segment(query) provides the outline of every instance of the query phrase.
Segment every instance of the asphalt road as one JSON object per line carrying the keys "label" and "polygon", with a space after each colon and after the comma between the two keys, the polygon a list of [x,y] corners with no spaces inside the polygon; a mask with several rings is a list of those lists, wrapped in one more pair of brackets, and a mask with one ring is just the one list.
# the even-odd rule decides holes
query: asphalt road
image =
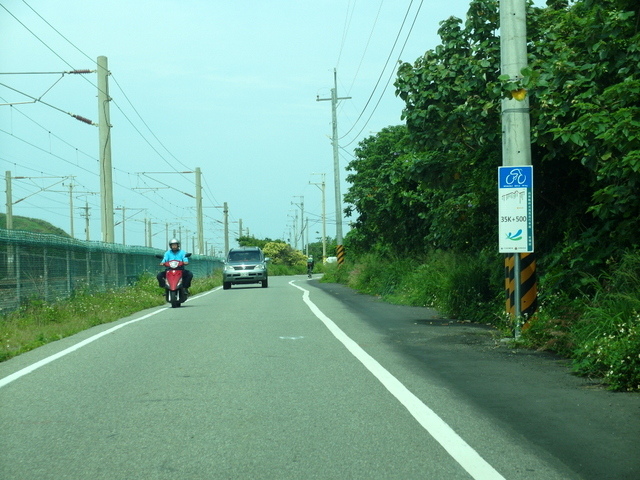
{"label": "asphalt road", "polygon": [[193,298],[179,309],[157,308],[64,339],[0,364],[0,479],[529,479],[640,479],[640,395],[611,393],[590,382],[570,375],[565,362],[547,354],[512,350],[497,341],[491,328],[448,321],[427,308],[391,306],[338,285],[323,284],[301,277],[271,277],[269,289],[252,286],[218,289]]}

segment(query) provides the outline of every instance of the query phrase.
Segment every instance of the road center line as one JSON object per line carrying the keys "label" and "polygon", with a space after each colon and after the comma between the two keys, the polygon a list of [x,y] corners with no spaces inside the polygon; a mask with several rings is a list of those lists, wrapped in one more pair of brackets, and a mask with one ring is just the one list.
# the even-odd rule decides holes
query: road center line
{"label": "road center line", "polygon": [[409,390],[396,378],[348,336],[310,300],[310,291],[290,281],[290,285],[303,291],[303,300],[318,319],[322,321],[329,330],[384,386],[411,414],[420,424],[451,456],[458,463],[476,480],[506,480],[454,431],[451,427]]}

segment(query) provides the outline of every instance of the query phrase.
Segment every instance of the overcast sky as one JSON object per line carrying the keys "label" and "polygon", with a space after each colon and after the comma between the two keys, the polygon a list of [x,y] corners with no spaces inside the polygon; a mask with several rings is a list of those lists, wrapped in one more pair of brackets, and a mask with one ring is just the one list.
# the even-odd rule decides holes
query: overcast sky
{"label": "overcast sky", "polygon": [[[451,16],[465,18],[469,0],[226,0],[56,0],[0,0],[0,143],[0,164],[15,177],[29,177],[12,180],[13,215],[42,218],[70,233],[69,183],[73,181],[74,237],[85,240],[85,205],[89,204],[90,240],[101,240],[98,128],[73,119],[68,112],[97,122],[97,74],[61,75],[65,71],[96,68],[97,56],[108,57],[115,209],[125,206],[126,244],[145,245],[145,218],[152,221],[153,247],[165,248],[167,226],[171,233],[180,227],[183,243],[190,247],[196,226],[194,173],[196,166],[202,170],[205,242],[219,250],[223,247],[222,204],[228,202],[231,236],[236,238],[240,223],[254,237],[290,239],[303,210],[309,221],[309,241],[318,241],[321,230],[321,174],[326,174],[327,235],[335,237],[334,169],[331,142],[331,102],[316,100],[330,97],[336,68],[339,96],[352,98],[339,103],[338,113],[341,189],[346,194],[345,169],[358,142],[387,126],[400,124],[403,103],[393,94],[397,59],[411,62],[439,44],[438,23]],[[122,224],[115,226],[115,242],[122,242]],[[122,210],[115,210],[116,223],[122,221]],[[345,235],[349,219],[344,219]]]}

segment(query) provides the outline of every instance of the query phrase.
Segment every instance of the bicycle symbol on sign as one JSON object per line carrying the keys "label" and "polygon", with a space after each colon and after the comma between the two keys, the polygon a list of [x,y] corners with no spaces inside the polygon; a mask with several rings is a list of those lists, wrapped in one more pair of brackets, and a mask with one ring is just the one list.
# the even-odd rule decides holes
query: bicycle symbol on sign
{"label": "bicycle symbol on sign", "polygon": [[522,169],[518,168],[513,168],[510,172],[505,178],[506,184],[511,185],[515,183],[522,186],[526,181],[526,175],[522,171]]}

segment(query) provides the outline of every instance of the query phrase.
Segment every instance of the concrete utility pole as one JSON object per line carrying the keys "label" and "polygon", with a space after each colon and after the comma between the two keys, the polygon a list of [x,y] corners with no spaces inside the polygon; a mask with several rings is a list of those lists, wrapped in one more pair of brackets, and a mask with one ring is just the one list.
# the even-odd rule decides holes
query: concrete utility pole
{"label": "concrete utility pole", "polygon": [[[508,75],[513,81],[522,79],[522,69],[527,68],[526,21],[526,0],[500,0],[500,7],[501,75]],[[531,165],[530,121],[529,114],[529,100],[526,95],[523,99],[507,98],[502,99],[502,144],[503,148],[502,157],[504,166],[521,165]]]}
{"label": "concrete utility pole", "polygon": [[85,217],[85,235],[86,241],[90,241],[90,208],[88,202],[88,200],[85,200],[85,207],[80,207],[84,212],[83,216]]}
{"label": "concrete utility pole", "polygon": [[[299,204],[292,202],[290,203],[293,205],[297,206],[301,209],[300,224],[300,232],[301,250],[304,250],[305,246],[304,243],[304,196],[293,196],[301,199]],[[297,244],[297,238],[296,240],[296,246]]]}
{"label": "concrete utility pole", "polygon": [[75,238],[74,231],[74,216],[73,195],[73,177],[71,177],[72,179],[70,183],[69,184],[69,191],[70,213],[70,234],[71,238]]}
{"label": "concrete utility pole", "polygon": [[196,167],[195,173],[196,175],[196,203],[197,225],[198,254],[203,255],[204,253],[204,243],[203,220],[202,191],[201,182],[201,171],[199,167]]}
{"label": "concrete utility pole", "polygon": [[6,171],[5,175],[6,183],[6,229],[11,230],[13,229],[13,220],[12,207],[13,203],[12,194],[12,179],[11,171]]}
{"label": "concrete utility pole", "polygon": [[124,205],[121,207],[122,213],[122,244],[126,246],[126,208]]}
{"label": "concrete utility pole", "polygon": [[288,214],[287,216],[292,219],[292,226],[293,232],[290,231],[290,237],[289,242],[293,248],[297,250],[297,225],[298,219],[297,214],[298,214],[297,210],[295,210],[293,215]]}
{"label": "concrete utility pole", "polygon": [[[227,202],[224,202],[222,208],[223,208],[224,222],[223,221],[224,229],[224,246],[225,250],[222,257],[226,257],[229,251],[229,229],[228,210],[228,206]],[[220,208],[219,206],[215,208]]]}
{"label": "concrete utility pole", "polygon": [[336,241],[339,249],[343,244],[342,224],[342,202],[340,188],[339,146],[338,141],[337,118],[337,105],[339,100],[351,99],[353,97],[338,97],[337,90],[337,73],[334,67],[334,87],[331,91],[331,98],[327,98],[323,99],[317,98],[317,101],[325,101],[330,100],[332,105],[332,143],[333,149],[334,171],[335,200],[336,216]]}
{"label": "concrete utility pole", "polygon": [[[512,91],[512,98],[503,98],[502,103],[502,160],[503,166],[516,166],[531,165],[531,154],[529,101],[525,91]],[[527,65],[526,12],[526,0],[500,0],[501,75],[508,75],[511,81],[517,81],[522,79],[522,71]],[[515,337],[520,335],[520,319],[522,315],[521,302],[521,253],[514,253],[515,325]]]}
{"label": "concrete utility pole", "polygon": [[310,183],[319,187],[322,193],[322,261],[326,260],[326,215],[325,204],[326,206],[325,197],[325,174],[321,173],[316,175],[322,175],[322,180],[320,184],[310,182]]}
{"label": "concrete utility pole", "polygon": [[111,130],[109,107],[110,98],[108,88],[108,66],[107,57],[101,55],[97,60],[98,92],[99,134],[99,149],[100,171],[101,197],[101,210],[102,242],[114,243],[114,217],[112,172],[111,151]]}

